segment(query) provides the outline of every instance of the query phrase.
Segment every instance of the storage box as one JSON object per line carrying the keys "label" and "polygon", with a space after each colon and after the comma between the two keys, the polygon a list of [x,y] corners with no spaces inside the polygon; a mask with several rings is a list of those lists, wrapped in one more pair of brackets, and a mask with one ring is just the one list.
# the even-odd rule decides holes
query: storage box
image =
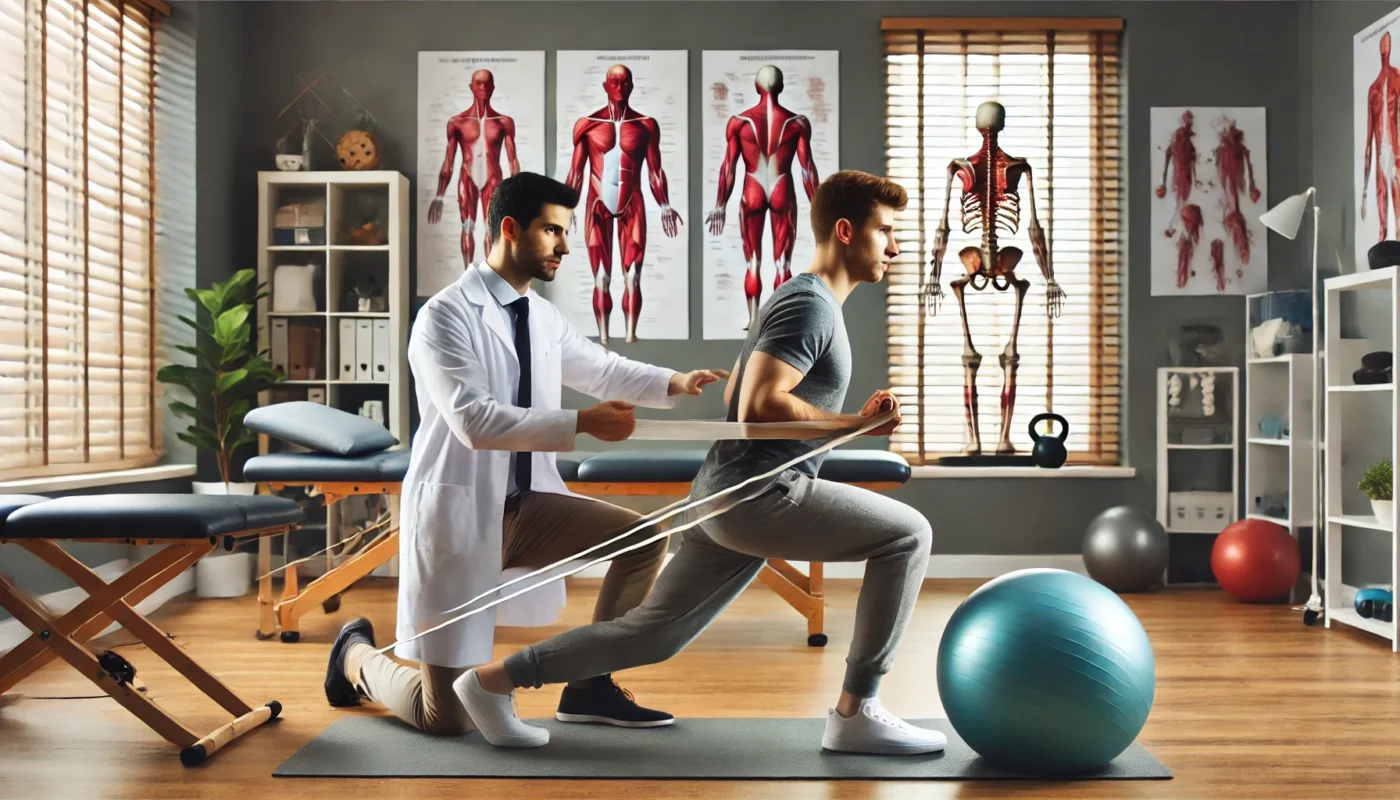
{"label": "storage box", "polygon": [[1183,531],[1218,532],[1231,522],[1234,516],[1232,512],[1233,496],[1231,492],[1188,491],[1168,493],[1168,527],[1174,530]]}

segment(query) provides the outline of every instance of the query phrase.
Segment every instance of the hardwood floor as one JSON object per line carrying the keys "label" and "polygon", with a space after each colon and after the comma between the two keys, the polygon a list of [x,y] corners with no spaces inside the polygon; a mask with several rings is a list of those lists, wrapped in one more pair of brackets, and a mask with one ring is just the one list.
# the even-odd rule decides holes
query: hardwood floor
{"label": "hardwood floor", "polygon": [[[372,619],[384,645],[393,631],[393,584],[372,579],[350,590],[337,614],[305,616],[301,642],[257,641],[255,600],[176,601],[156,616],[156,623],[201,663],[254,703],[277,698],[284,705],[283,719],[238,741],[199,768],[182,768],[175,750],[64,663],[53,662],[0,700],[0,798],[57,798],[312,798],[613,797],[625,793],[640,798],[986,798],[990,797],[1257,798],[1394,797],[1400,782],[1400,659],[1385,640],[1345,628],[1304,628],[1299,614],[1284,606],[1243,606],[1215,592],[1176,592],[1126,597],[1147,628],[1157,655],[1156,703],[1140,741],[1176,774],[1170,781],[1048,783],[1015,781],[937,782],[789,782],[358,780],[271,778],[272,769],[345,713],[381,713],[376,709],[342,710],[326,706],[321,687],[330,642],[341,623],[361,613]],[[828,580],[828,646],[807,648],[803,621],[770,592],[756,585],[684,652],[671,662],[627,672],[624,683],[642,699],[683,716],[822,716],[837,697],[858,584]],[[951,611],[979,581],[930,581],[881,698],[904,717],[942,717],[933,676],[938,638]],[[203,730],[225,720],[215,706],[141,646],[120,647],[158,702]],[[501,631],[501,653],[589,619],[597,581],[577,581],[562,625]],[[521,716],[552,714],[559,687],[519,693]],[[120,631],[105,641],[119,644],[131,638]]]}

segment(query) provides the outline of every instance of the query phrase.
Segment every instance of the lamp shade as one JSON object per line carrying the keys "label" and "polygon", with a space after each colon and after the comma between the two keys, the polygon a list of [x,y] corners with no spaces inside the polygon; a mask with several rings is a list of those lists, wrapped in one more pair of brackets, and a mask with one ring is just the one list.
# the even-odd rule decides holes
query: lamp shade
{"label": "lamp shade", "polygon": [[1304,192],[1294,195],[1282,201],[1258,217],[1260,222],[1270,229],[1289,239],[1296,237],[1309,197],[1315,190],[1311,187]]}

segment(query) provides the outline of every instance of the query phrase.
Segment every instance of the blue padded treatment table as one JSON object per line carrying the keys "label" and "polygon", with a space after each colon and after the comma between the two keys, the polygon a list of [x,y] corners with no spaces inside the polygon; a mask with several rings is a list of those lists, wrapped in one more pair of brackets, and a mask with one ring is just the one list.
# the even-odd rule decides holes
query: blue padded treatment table
{"label": "blue padded treatment table", "polygon": [[[180,760],[187,766],[198,765],[229,743],[279,717],[281,706],[275,699],[256,708],[196,662],[137,610],[135,606],[218,547],[221,540],[229,550],[239,541],[284,534],[302,520],[301,505],[289,499],[269,496],[230,496],[166,494],[104,494],[51,499],[29,495],[0,495],[0,541],[24,548],[72,580],[88,597],[59,619],[0,575],[0,604],[33,633],[29,638],[0,659],[0,695],[56,657],[63,659],[165,739],[180,748]],[[115,651],[95,652],[86,645],[114,620],[234,717],[211,733],[200,735],[153,702],[135,683],[136,668]],[[165,546],[109,584],[62,548],[59,541],[161,545]]]}
{"label": "blue padded treatment table", "polygon": [[[256,408],[245,417],[245,426],[259,434],[306,448],[310,452],[284,452],[257,456],[244,464],[244,477],[273,491],[299,486],[323,495],[327,505],[356,494],[399,494],[410,456],[379,423],[317,403],[297,401]],[[564,453],[557,456],[558,471],[570,490],[589,496],[686,496],[708,450],[704,449],[617,451],[596,454]],[[298,618],[318,606],[332,614],[339,607],[339,596],[355,582],[394,557],[398,551],[398,530],[394,527],[363,550],[300,589],[294,565],[286,570],[282,600],[273,602],[269,552],[265,542],[259,558],[261,615],[258,636],[266,639],[279,629],[282,641],[298,641]],[[910,479],[910,466],[900,455],[880,450],[839,449],[827,453],[818,477],[880,491],[896,488]],[[808,619],[808,644],[825,645],[822,564],[812,563],[806,575],[786,561],[773,559],[759,578]]]}

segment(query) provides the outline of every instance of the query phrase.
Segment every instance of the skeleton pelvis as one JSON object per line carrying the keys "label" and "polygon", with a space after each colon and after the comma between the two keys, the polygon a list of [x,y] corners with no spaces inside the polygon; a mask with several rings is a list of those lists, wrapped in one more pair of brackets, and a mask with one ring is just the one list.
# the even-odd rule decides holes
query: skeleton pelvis
{"label": "skeleton pelvis", "polygon": [[959,255],[969,277],[980,273],[987,277],[1011,276],[1022,257],[1023,253],[1019,248],[1011,247],[997,249],[996,264],[988,270],[984,265],[984,255],[981,248],[974,246],[968,246],[959,251]]}

